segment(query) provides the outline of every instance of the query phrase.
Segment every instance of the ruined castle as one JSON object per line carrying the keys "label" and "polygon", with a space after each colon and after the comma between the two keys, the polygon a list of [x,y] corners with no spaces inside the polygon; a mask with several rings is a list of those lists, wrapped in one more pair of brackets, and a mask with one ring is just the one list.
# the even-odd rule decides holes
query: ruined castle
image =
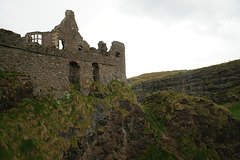
{"label": "ruined castle", "polygon": [[5,72],[13,72],[24,73],[29,76],[29,79],[33,85],[33,95],[43,95],[52,94],[58,97],[62,96],[71,83],[76,83],[80,85],[81,91],[84,95],[88,95],[90,86],[95,80],[106,85],[114,79],[117,79],[121,81],[126,81],[125,62],[125,48],[124,44],[116,41],[112,42],[112,45],[109,50],[104,42],[100,41],[98,44],[98,49],[89,46],[89,45],[82,37],[78,31],[78,27],[75,18],[74,12],[68,9],[65,13],[65,17],[59,25],[49,32],[32,32],[28,33],[23,37],[11,31],[0,29],[0,71]]}

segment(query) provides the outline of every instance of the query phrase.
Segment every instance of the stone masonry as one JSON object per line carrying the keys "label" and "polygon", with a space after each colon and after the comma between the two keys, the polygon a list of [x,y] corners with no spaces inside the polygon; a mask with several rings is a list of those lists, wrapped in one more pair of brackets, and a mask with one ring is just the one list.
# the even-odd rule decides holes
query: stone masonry
{"label": "stone masonry", "polygon": [[58,97],[62,96],[71,83],[76,83],[80,85],[83,95],[88,95],[90,86],[94,81],[98,81],[106,85],[114,79],[126,82],[125,59],[125,48],[124,44],[116,41],[112,42],[109,52],[105,43],[100,41],[98,45],[98,49],[89,46],[89,45],[82,37],[78,31],[78,27],[75,18],[74,12],[68,9],[65,13],[65,17],[59,25],[49,32],[32,32],[28,33],[23,37],[11,31],[0,29],[0,71],[5,72],[17,72],[30,74],[30,79],[33,86],[33,95],[42,95],[53,94]]}

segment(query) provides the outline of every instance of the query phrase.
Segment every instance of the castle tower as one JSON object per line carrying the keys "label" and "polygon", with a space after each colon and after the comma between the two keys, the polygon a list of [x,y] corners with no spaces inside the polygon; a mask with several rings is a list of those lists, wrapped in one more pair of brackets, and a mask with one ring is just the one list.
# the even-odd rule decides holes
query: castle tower
{"label": "castle tower", "polygon": [[112,44],[112,45],[109,51],[109,54],[114,57],[116,61],[114,66],[115,70],[115,73],[114,73],[120,81],[126,82],[126,76],[125,59],[125,45],[122,43],[117,41],[113,41]]}

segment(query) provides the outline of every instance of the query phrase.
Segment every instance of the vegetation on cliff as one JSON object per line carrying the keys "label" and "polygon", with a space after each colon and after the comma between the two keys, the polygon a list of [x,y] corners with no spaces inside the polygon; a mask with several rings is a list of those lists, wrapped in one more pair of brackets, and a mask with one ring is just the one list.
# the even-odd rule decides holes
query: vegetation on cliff
{"label": "vegetation on cliff", "polygon": [[139,102],[143,101],[144,97],[154,92],[168,90],[173,90],[177,92],[184,93],[193,96],[197,96],[212,100],[216,103],[228,107],[235,117],[239,119],[240,111],[240,60],[230,61],[230,62],[203,68],[193,70],[183,71],[162,72],[145,74],[138,77],[133,77],[128,80],[128,85],[132,88],[136,95]]}
{"label": "vegetation on cliff", "polygon": [[197,97],[192,97],[185,94],[179,93],[172,91],[162,91],[160,92],[156,92],[146,97],[144,101],[144,108],[147,114],[148,120],[146,131],[148,135],[148,146],[144,155],[142,155],[142,159],[217,159],[237,159],[240,157],[239,150],[240,143],[239,139],[240,135],[240,121],[233,118],[230,112],[224,107],[216,104],[209,100]]}
{"label": "vegetation on cliff", "polygon": [[133,77],[132,77],[127,80],[128,82],[129,87],[130,87],[138,83],[143,82],[150,80],[156,79],[154,80],[156,80],[166,77],[172,76],[176,74],[181,72],[185,72],[185,70],[177,70],[175,71],[170,71],[156,72],[143,74],[139,76]]}
{"label": "vegetation on cliff", "polygon": [[[32,96],[32,84],[27,80],[31,78],[30,77],[28,74],[24,74],[11,72],[0,72],[0,112],[4,110],[7,110],[17,105],[17,103],[21,102],[23,98],[30,97]],[[17,94],[20,93],[22,94]]]}
{"label": "vegetation on cliff", "polygon": [[123,83],[116,81],[112,81],[107,87],[97,82],[93,83],[91,87],[92,91],[89,96],[82,96],[77,85],[72,85],[70,90],[66,92],[64,97],[56,100],[52,95],[33,98],[27,98],[16,108],[12,108],[4,112],[0,113],[0,159],[62,159],[63,155],[68,149],[76,147],[80,136],[85,136],[87,132],[96,130],[96,127],[94,130],[93,114],[99,110],[96,106],[100,105],[104,107],[104,114],[109,115],[109,108],[114,108],[122,116],[126,116],[130,112],[119,105],[118,101],[124,100],[129,102],[129,104],[136,103],[136,99],[134,93]]}
{"label": "vegetation on cliff", "polygon": [[[216,104],[209,100],[202,98],[189,96],[185,94],[172,91],[166,91],[156,92],[147,96],[141,106],[136,102],[136,97],[131,89],[124,83],[114,80],[107,86],[95,81],[91,86],[89,96],[83,96],[80,92],[80,88],[77,84],[72,84],[70,89],[66,91],[64,97],[56,99],[51,95],[32,98],[26,98],[17,106],[11,107],[4,111],[0,112],[0,159],[61,159],[65,160],[76,159],[136,159],[149,160],[162,159],[166,160],[187,159],[237,159],[240,157],[239,153],[240,143],[239,139],[240,135],[240,121],[234,118],[227,108]],[[8,74],[4,73],[2,77],[9,80],[9,86],[16,84],[21,88],[14,73]],[[232,112],[236,113],[234,116],[239,118],[239,103],[231,104]]]}

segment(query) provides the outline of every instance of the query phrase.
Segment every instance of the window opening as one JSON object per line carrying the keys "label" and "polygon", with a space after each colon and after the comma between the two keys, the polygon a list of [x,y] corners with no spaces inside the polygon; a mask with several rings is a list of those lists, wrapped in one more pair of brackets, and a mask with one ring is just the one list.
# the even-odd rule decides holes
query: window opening
{"label": "window opening", "polygon": [[82,45],[78,45],[78,50],[81,51],[82,51],[83,47]]}
{"label": "window opening", "polygon": [[42,40],[40,39],[39,38],[38,42],[41,46],[42,44]]}
{"label": "window opening", "polygon": [[79,83],[80,81],[80,73],[79,75],[80,68],[78,64],[74,61],[70,61],[72,62],[69,62],[69,81],[71,84],[75,83]]}
{"label": "window opening", "polygon": [[93,78],[95,82],[99,82],[100,81],[99,72],[99,68],[98,63],[92,63],[93,71]]}
{"label": "window opening", "polygon": [[42,35],[37,33],[38,34],[33,34],[28,36],[29,38],[29,40],[27,41],[31,42],[35,42],[40,44],[41,46],[42,44]]}
{"label": "window opening", "polygon": [[119,52],[115,52],[115,57],[119,57],[118,58],[120,57],[120,53]]}
{"label": "window opening", "polygon": [[59,40],[58,44],[59,46],[58,45],[59,50],[65,49],[64,48],[64,40],[60,39]]}

